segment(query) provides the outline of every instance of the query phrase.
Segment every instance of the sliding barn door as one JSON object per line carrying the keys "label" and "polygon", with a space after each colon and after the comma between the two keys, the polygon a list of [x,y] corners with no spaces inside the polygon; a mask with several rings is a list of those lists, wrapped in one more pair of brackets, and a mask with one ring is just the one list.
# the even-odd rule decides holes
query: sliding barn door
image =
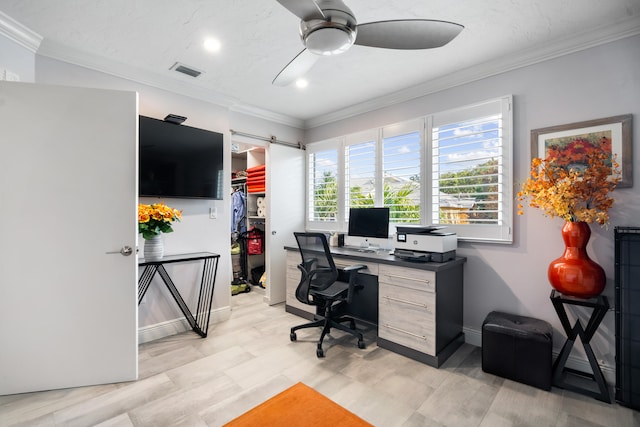
{"label": "sliding barn door", "polygon": [[289,245],[297,246],[293,235],[293,231],[304,231],[304,205],[305,197],[304,192],[305,184],[304,150],[276,144],[270,144],[267,151],[267,199],[269,216],[266,232],[266,244],[268,248],[266,252],[267,274],[266,298],[270,305],[284,302],[286,295],[286,257],[284,246]]}

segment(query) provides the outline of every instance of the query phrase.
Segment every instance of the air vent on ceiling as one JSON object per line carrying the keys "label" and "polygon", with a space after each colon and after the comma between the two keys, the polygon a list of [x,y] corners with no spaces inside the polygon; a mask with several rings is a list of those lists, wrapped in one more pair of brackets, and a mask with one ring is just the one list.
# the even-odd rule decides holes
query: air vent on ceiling
{"label": "air vent on ceiling", "polygon": [[194,68],[178,62],[177,62],[169,69],[188,75],[192,77],[197,77],[202,74],[202,72]]}

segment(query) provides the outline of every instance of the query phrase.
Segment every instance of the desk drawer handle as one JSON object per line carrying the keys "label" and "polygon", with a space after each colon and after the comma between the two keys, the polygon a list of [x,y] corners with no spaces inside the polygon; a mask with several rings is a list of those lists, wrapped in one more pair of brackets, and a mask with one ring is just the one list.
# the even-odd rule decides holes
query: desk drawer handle
{"label": "desk drawer handle", "polygon": [[427,304],[419,303],[412,301],[405,300],[391,297],[389,296],[383,296],[388,300],[389,300],[420,307],[427,309],[428,309],[428,305]]}
{"label": "desk drawer handle", "polygon": [[388,277],[392,278],[401,279],[419,282],[423,282],[430,285],[431,281],[427,279],[420,279],[412,277],[405,276],[399,275],[387,274]]}
{"label": "desk drawer handle", "polygon": [[385,324],[384,327],[399,332],[418,338],[422,339],[422,340],[426,341],[428,340],[426,336],[417,334],[398,328]]}

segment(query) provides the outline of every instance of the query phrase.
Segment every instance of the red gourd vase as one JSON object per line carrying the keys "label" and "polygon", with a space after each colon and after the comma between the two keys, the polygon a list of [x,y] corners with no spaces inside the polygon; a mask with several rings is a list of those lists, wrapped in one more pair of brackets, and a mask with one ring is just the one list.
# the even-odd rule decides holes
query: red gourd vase
{"label": "red gourd vase", "polygon": [[566,247],[562,256],[551,263],[548,269],[548,278],[553,288],[565,295],[583,298],[589,298],[597,296],[603,291],[606,284],[606,277],[603,268],[588,257],[586,249],[591,233],[589,224],[585,222],[566,222],[562,229],[562,236]]}

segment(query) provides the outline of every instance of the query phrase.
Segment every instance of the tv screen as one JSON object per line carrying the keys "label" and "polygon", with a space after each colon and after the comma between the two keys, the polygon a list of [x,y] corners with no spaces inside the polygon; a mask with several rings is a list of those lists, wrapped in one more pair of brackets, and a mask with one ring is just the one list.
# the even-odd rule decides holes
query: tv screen
{"label": "tv screen", "polygon": [[223,134],[143,116],[139,116],[139,196],[185,198],[223,199]]}
{"label": "tv screen", "polygon": [[348,236],[354,236],[374,238],[389,238],[389,208],[350,208],[349,214],[348,231]]}

